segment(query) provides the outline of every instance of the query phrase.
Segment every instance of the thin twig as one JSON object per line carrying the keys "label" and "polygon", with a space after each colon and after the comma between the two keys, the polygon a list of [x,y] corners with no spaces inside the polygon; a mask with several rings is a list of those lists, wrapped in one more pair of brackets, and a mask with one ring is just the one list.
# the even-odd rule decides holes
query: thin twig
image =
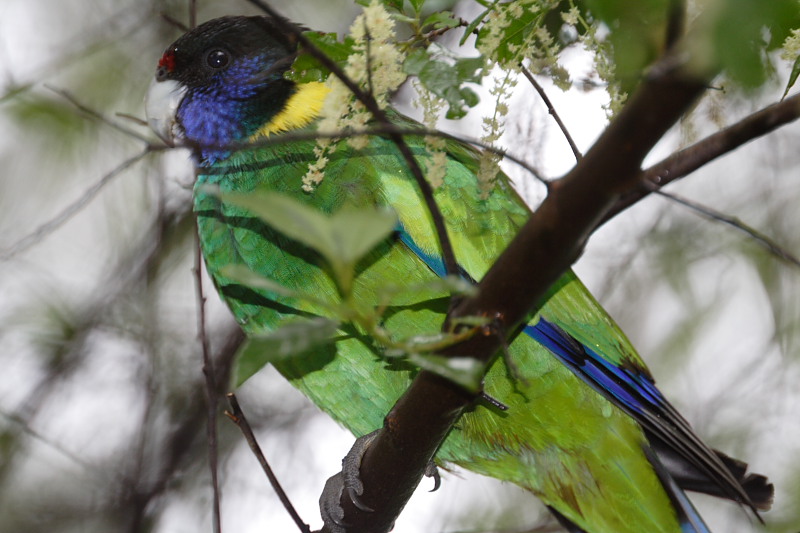
{"label": "thin twig", "polygon": [[[309,40],[303,33],[302,29],[286,19],[261,0],[247,0],[258,7],[274,19],[275,23],[285,31],[295,36],[304,49],[339,79],[366,108],[373,116],[377,122],[384,124],[391,124],[384,110],[379,106],[373,95],[363,90],[345,74],[342,68]],[[442,253],[446,274],[451,275],[458,275],[458,264],[448,235],[444,218],[435,200],[432,187],[424,176],[420,167],[402,136],[389,133],[389,138],[395,143],[419,186],[435,227]]]}
{"label": "thin twig", "polygon": [[[58,49],[61,53],[40,65],[33,67],[26,77],[29,81],[18,81],[3,88],[0,94],[0,104],[10,100],[19,95],[39,86],[41,79],[50,78],[79,62],[87,61],[93,54],[100,52],[107,52],[109,42],[121,42],[132,33],[146,26],[152,14],[148,12],[134,19],[139,10],[138,5],[132,3],[97,22],[93,27],[82,27],[73,35],[67,38],[63,42],[53,45],[53,49]],[[88,36],[96,37],[89,42]]]}
{"label": "thin twig", "polygon": [[84,207],[114,178],[153,151],[153,147],[149,146],[142,152],[126,160],[104,176],[75,201],[54,217],[49,220],[24,237],[20,239],[0,253],[0,261],[6,261],[41,241],[61,226]]}
{"label": "thin twig", "polygon": [[0,411],[0,416],[6,419],[19,427],[21,431],[60,454],[86,471],[91,473],[94,477],[103,482],[107,483],[115,478],[127,480],[125,474],[115,468],[111,468],[106,464],[102,465],[90,462],[80,455],[70,450],[59,441],[59,439],[44,435],[31,426],[31,421],[20,416],[14,413],[8,413],[4,411]]}
{"label": "thin twig", "polygon": [[189,0],[189,25],[191,29],[195,28],[197,25],[197,4],[196,0]]}
{"label": "thin twig", "polygon": [[653,192],[670,200],[686,207],[696,212],[713,220],[732,227],[737,230],[753,238],[758,244],[767,249],[770,253],[795,266],[800,268],[800,260],[771,238],[746,224],[737,218],[725,214],[710,207],[681,196],[661,190],[654,190]]}
{"label": "thin twig", "polygon": [[524,75],[528,80],[540,96],[547,107],[549,113],[554,119],[571,148],[576,160],[580,160],[582,155],[569,132],[543,88],[528,69],[521,65],[520,65]]}
{"label": "thin twig", "polygon": [[372,40],[368,25],[365,17],[364,23],[366,62],[367,88],[368,94],[374,95],[372,64],[371,44]]}
{"label": "thin twig", "polygon": [[115,115],[116,117],[121,118],[140,126],[144,127],[148,127],[147,121],[140,118],[132,114],[120,112],[116,112]]}
{"label": "thin twig", "polygon": [[634,190],[622,196],[604,218],[603,223],[654,191],[653,184],[660,188],[671,182],[684,177],[715,159],[732,151],[739,147],[784,125],[794,121],[800,117],[800,93],[774,104],[744,118],[732,125],[703,139],[692,145],[676,152],[643,171],[640,176],[642,184],[638,190]]}
{"label": "thin twig", "polygon": [[175,27],[184,33],[189,31],[191,29],[187,25],[181,22],[177,19],[173,17],[165,12],[160,12],[159,15],[169,24]]}
{"label": "thin twig", "polygon": [[233,412],[225,411],[225,415],[238,426],[251,450],[257,459],[272,486],[286,510],[290,515],[302,533],[310,533],[310,527],[303,522],[271,468],[261,449],[253,432],[242,410],[234,393],[230,393],[226,395]]}
{"label": "thin twig", "polygon": [[201,346],[203,362],[203,371],[206,385],[205,389],[207,398],[207,424],[208,458],[212,484],[213,496],[213,529],[215,533],[221,533],[219,481],[218,476],[217,408],[218,400],[218,390],[214,362],[211,358],[208,339],[206,332],[205,306],[206,300],[204,293],[202,277],[202,253],[199,242],[199,229],[196,225],[196,248],[194,271],[198,308],[198,335]]}
{"label": "thin twig", "polygon": [[[444,26],[440,28],[432,30],[419,36],[426,45],[434,42],[435,39],[443,35],[456,28],[466,27],[470,24],[462,18],[459,17],[459,23],[455,26]],[[472,32],[477,35],[476,31]]]}
{"label": "thin twig", "polygon": [[80,111],[90,117],[96,119],[109,126],[129,136],[137,139],[149,145],[151,141],[149,138],[106,117],[97,111],[83,104],[67,91],[47,84],[43,86],[49,90],[60,96],[66,100]]}
{"label": "thin twig", "polygon": [[685,31],[686,19],[686,8],[684,0],[669,0],[669,6],[668,17],[665,38],[665,48],[670,48],[682,37]]}

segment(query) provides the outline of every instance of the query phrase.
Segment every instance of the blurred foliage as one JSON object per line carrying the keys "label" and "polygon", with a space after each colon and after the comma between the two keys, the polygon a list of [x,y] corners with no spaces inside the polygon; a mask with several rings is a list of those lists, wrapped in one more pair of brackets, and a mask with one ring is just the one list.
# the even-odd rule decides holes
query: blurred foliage
{"label": "blurred foliage", "polygon": [[[163,48],[181,32],[165,16],[186,23],[189,12],[185,0],[34,2],[6,0],[0,8],[0,162],[5,170],[0,185],[0,361],[0,532],[210,531],[202,371],[195,331],[197,302],[191,270],[194,260],[190,199],[191,173],[183,152],[152,156],[110,181],[90,202],[28,249],[9,257],[4,252],[78,199],[129,156],[143,150],[143,143],[87,116],[46,86],[63,89],[107,118],[149,136],[145,129],[115,113],[142,116],[142,98]],[[619,216],[596,237],[578,268],[644,354],[663,388],[712,445],[739,455],[776,481],[776,509],[764,515],[766,526],[745,523],[739,508],[703,500],[700,508],[717,530],[796,533],[800,524],[800,460],[797,381],[800,376],[800,278],[797,271],[745,237],[662,198],[652,198]],[[541,46],[551,36],[550,55],[539,49],[537,73],[559,77],[561,52],[586,47],[609,59],[624,90],[634,87],[663,46],[671,0],[527,1],[515,25],[497,27],[499,61],[515,62],[515,45]],[[759,88],[736,99],[730,90],[713,114],[723,124],[778,99],[792,70],[772,52],[800,20],[796,0],[706,0],[690,3],[693,52],[701,65],[723,68],[730,87]],[[800,134],[794,126],[740,150],[675,187],[682,193],[740,218],[792,251],[800,250],[798,206],[800,188],[785,179],[798,171]],[[238,393],[275,466],[307,519],[315,523],[318,491],[350,442],[274,374],[262,371]],[[404,19],[412,57],[406,69],[450,104],[456,115],[475,104],[477,62],[475,49],[450,57],[426,46],[432,32],[453,28],[441,43],[474,42],[472,30],[506,5],[484,1],[469,5],[387,1]],[[444,488],[435,495],[423,494],[398,521],[398,532],[535,528],[541,508],[526,514],[531,497],[489,484],[484,493],[474,493],[475,477],[446,476]],[[222,421],[220,441],[226,530],[289,530],[282,513],[236,430]],[[292,2],[272,2],[286,15],[315,29],[343,33],[356,9],[351,1]],[[207,294],[211,348],[224,368],[238,346],[237,329],[213,294]],[[234,13],[258,13],[244,2],[198,1],[198,20]],[[715,130],[708,102],[694,112],[697,137]],[[328,33],[315,38],[345,59],[348,46]],[[515,109],[517,117],[528,117],[536,97],[528,92]],[[298,61],[295,68],[319,79],[326,73]],[[320,456],[338,438],[343,445],[334,458]],[[579,19],[568,23],[561,14],[573,8]],[[489,39],[490,31],[480,28],[478,41]]]}

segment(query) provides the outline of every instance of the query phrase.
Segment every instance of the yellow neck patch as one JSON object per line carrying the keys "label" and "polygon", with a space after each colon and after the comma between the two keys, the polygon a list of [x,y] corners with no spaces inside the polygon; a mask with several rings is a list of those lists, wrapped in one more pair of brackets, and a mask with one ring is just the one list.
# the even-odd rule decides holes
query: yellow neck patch
{"label": "yellow neck patch", "polygon": [[283,109],[273,117],[271,121],[264,125],[251,136],[249,140],[254,140],[260,137],[267,137],[271,134],[304,127],[318,116],[330,88],[321,82],[308,82],[310,83],[299,84],[296,92],[287,101]]}

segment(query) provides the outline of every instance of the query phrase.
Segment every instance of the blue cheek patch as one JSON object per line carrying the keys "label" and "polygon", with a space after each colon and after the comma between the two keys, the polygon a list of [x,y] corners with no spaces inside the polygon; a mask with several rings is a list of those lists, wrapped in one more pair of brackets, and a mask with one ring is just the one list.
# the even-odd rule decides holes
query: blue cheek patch
{"label": "blue cheek patch", "polygon": [[264,121],[260,120],[259,109],[248,107],[249,101],[268,82],[280,77],[280,73],[264,75],[265,71],[269,72],[271,63],[269,57],[254,57],[240,59],[226,70],[223,75],[215,76],[204,90],[191,91],[181,103],[176,115],[187,137],[203,147],[198,150],[200,157],[200,165],[206,167],[231,155],[231,151],[219,148],[244,140]]}

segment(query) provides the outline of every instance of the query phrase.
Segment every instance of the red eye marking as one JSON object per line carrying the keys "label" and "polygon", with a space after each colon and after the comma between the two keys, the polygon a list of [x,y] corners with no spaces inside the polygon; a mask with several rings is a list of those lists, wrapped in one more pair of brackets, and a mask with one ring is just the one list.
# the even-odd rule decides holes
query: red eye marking
{"label": "red eye marking", "polygon": [[159,61],[158,66],[159,69],[165,68],[168,72],[172,72],[175,68],[175,56],[174,51],[166,51]]}

